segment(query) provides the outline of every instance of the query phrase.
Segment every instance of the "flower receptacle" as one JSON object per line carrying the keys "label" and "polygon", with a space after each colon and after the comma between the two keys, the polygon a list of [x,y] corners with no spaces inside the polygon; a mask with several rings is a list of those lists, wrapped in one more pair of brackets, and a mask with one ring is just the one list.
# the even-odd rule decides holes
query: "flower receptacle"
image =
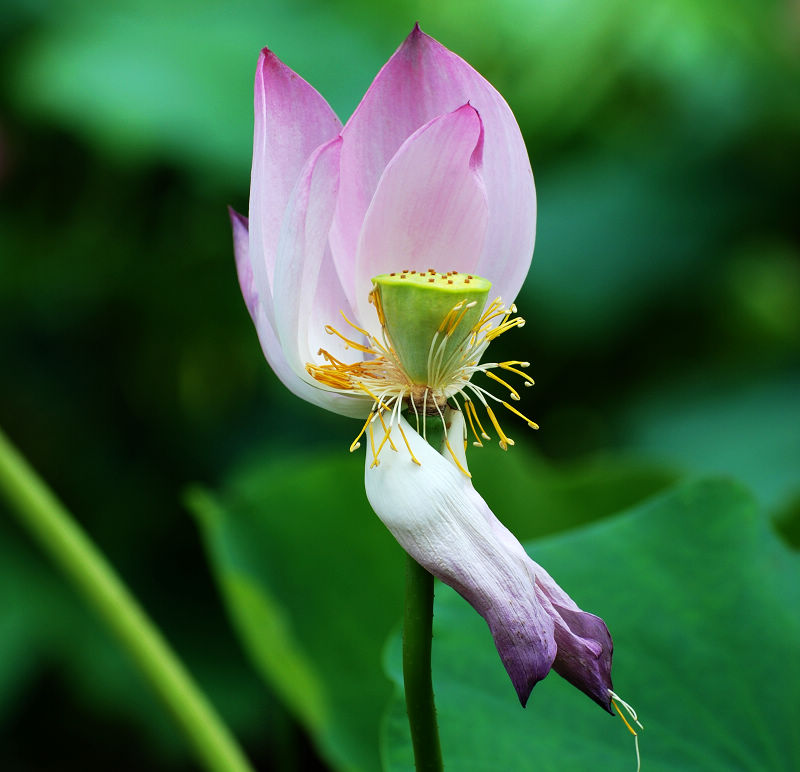
{"label": "flower receptacle", "polygon": [[491,282],[478,276],[454,272],[440,273],[430,269],[426,272],[408,271],[380,275],[373,278],[372,299],[376,306],[380,321],[405,372],[413,383],[435,387],[435,374],[431,367],[433,356],[440,362],[445,362],[464,345],[481,317],[491,288]]}

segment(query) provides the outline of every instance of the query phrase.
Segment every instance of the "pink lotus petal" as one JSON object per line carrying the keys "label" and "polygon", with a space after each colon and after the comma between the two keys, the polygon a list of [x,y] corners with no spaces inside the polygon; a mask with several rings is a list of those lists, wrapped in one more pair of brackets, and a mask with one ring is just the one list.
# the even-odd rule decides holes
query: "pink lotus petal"
{"label": "pink lotus petal", "polygon": [[328,234],[335,206],[339,183],[339,157],[342,139],[337,137],[314,150],[301,172],[288,204],[282,228],[274,278],[274,300],[276,329],[288,361],[298,376],[312,384],[318,385],[306,372],[305,365],[310,362],[323,364],[318,352],[322,347],[337,357],[362,358],[351,351],[345,354],[344,344],[338,337],[325,334],[325,326],[342,321],[341,312],[353,316],[333,265],[328,244]]}
{"label": "pink lotus petal", "polygon": [[409,137],[386,167],[365,217],[356,257],[356,294],[361,324],[375,326],[374,313],[368,303],[372,275],[408,269],[424,271],[431,267],[441,272],[453,270],[474,274],[481,255],[487,226],[488,210],[485,190],[480,174],[483,131],[480,117],[473,107],[465,105],[451,113],[435,118]]}
{"label": "pink lotus petal", "polygon": [[271,291],[280,230],[286,206],[301,169],[313,150],[339,133],[341,123],[322,96],[304,80],[285,65],[269,49],[263,49],[256,70],[254,96],[255,122],[249,217],[250,221],[250,251],[253,265],[255,286],[262,292]]}
{"label": "pink lotus petal", "polygon": [[234,251],[237,274],[241,291],[251,318],[254,322],[256,321],[259,301],[258,292],[255,284],[253,269],[249,254],[249,231],[248,218],[238,213],[233,208],[227,207],[232,226]]}
{"label": "pink lotus petal", "polygon": [[354,282],[353,261],[363,220],[385,167],[407,137],[427,122],[468,102],[478,111],[483,122],[485,135],[483,172],[489,207],[488,230],[477,272],[492,281],[496,292],[509,304],[515,299],[530,266],[535,234],[536,202],[532,172],[522,137],[511,110],[498,92],[466,62],[415,27],[406,40],[379,73],[342,132],[344,140],[341,162],[342,183],[340,199],[331,234],[334,258],[346,289]]}
{"label": "pink lotus petal", "polygon": [[369,410],[369,401],[359,400],[313,386],[298,376],[287,360],[285,353],[264,307],[264,299],[271,304],[271,298],[267,295],[259,294],[256,290],[248,245],[248,219],[229,208],[232,225],[236,264],[239,281],[248,309],[255,325],[262,351],[270,366],[283,384],[298,397],[328,410],[351,417],[365,417]]}

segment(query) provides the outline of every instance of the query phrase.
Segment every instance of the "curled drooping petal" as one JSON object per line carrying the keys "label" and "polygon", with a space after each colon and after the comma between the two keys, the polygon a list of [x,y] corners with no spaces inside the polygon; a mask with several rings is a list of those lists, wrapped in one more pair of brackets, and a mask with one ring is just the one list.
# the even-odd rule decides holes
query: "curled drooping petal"
{"label": "curled drooping petal", "polygon": [[552,669],[612,714],[610,693],[612,689],[611,670],[613,647],[611,636],[603,620],[595,615],[582,611],[542,567],[534,563],[535,568],[537,596],[555,622],[554,634],[558,649]]}
{"label": "curled drooping petal", "polygon": [[509,106],[492,85],[462,59],[416,27],[378,74],[343,130],[341,194],[331,234],[334,257],[347,287],[346,272],[351,272],[362,223],[384,169],[406,139],[423,125],[468,103],[479,112],[484,127],[483,172],[488,204],[487,233],[476,272],[492,281],[496,292],[509,304],[513,302],[529,269],[535,239],[536,199],[530,163],[521,133]]}
{"label": "curled drooping petal", "polygon": [[383,455],[378,466],[371,468],[369,454],[365,477],[367,496],[376,513],[406,551],[426,569],[459,592],[487,621],[504,665],[524,706],[534,685],[548,674],[556,655],[553,622],[533,592],[533,578],[524,562],[507,550],[488,522],[491,515],[485,503],[465,476],[427,444],[402,418],[401,425],[420,464],[414,464],[408,453],[392,452]]}
{"label": "curled drooping petal", "polygon": [[[365,477],[367,495],[374,510],[406,551],[426,569],[459,592],[487,621],[499,654],[524,706],[534,685],[553,669],[609,710],[611,639],[601,619],[581,611],[542,568],[530,559],[514,536],[500,523],[457,465],[435,451],[401,419],[401,425],[420,464],[415,465],[408,454],[389,452],[382,455],[378,466],[372,466],[369,454]],[[461,466],[466,467],[461,438],[463,418],[456,412],[449,429],[451,450]]]}

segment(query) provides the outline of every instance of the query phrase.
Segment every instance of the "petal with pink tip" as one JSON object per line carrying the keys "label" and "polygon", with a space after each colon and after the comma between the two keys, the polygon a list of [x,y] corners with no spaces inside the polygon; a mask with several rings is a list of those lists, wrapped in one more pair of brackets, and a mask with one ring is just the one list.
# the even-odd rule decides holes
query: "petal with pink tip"
{"label": "petal with pink tip", "polygon": [[367,495],[373,509],[405,550],[424,567],[460,593],[489,624],[499,655],[524,706],[534,685],[548,674],[556,655],[553,622],[534,594],[532,577],[527,562],[508,550],[491,526],[494,516],[467,477],[431,447],[401,417],[400,422],[413,452],[422,465],[416,465],[398,441],[399,451],[385,449],[377,466],[372,466],[371,453],[367,453],[365,480]]}
{"label": "petal with pink tip", "polygon": [[263,353],[270,366],[283,384],[298,397],[333,412],[352,417],[364,417],[368,413],[369,403],[316,387],[299,378],[288,362],[271,322],[265,310],[263,301],[272,302],[268,293],[262,296],[255,287],[253,271],[249,253],[248,224],[248,219],[229,208],[233,231],[233,237],[237,271],[240,285],[248,310],[255,325]]}
{"label": "petal with pink tip", "polygon": [[509,304],[515,299],[530,266],[535,234],[536,198],[530,163],[518,125],[508,105],[499,93],[467,63],[416,27],[378,74],[342,132],[344,143],[341,162],[342,178],[341,196],[331,234],[334,257],[345,287],[350,293],[354,257],[363,220],[385,167],[404,141],[423,124],[468,102],[479,112],[484,126],[484,175],[489,209],[488,232],[478,268],[479,274],[491,280],[497,293]]}
{"label": "petal with pink tip", "polygon": [[[269,49],[264,49],[259,59],[256,72],[254,94],[255,124],[249,216],[250,220],[250,247],[255,285],[261,293],[271,291],[281,225],[289,198],[304,164],[314,149],[337,135],[342,125],[322,96],[302,78],[285,65]],[[264,307],[270,316],[271,308]]]}
{"label": "petal with pink tip", "polygon": [[486,193],[481,177],[482,126],[480,117],[473,107],[466,104],[453,112],[436,118],[415,132],[400,148],[385,169],[366,215],[357,250],[356,267],[356,294],[360,321],[366,326],[375,326],[374,314],[368,302],[372,276],[406,268],[424,271],[431,267],[442,272],[452,270],[476,274],[485,238],[488,213]]}

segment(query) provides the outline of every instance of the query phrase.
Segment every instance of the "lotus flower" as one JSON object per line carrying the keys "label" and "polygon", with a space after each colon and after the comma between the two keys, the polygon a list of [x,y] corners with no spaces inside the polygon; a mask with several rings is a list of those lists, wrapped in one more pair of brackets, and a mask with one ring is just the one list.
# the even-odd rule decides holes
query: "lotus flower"
{"label": "lotus flower", "polygon": [[[476,444],[488,438],[474,404],[481,406],[504,448],[513,443],[503,432],[491,405],[499,405],[524,418],[518,410],[471,379],[485,373],[518,400],[519,392],[496,373],[511,372],[530,385],[523,361],[480,363],[486,348],[496,336],[522,323],[512,305],[530,267],[535,231],[535,190],[526,148],[511,110],[495,89],[469,65],[416,27],[382,69],[344,128],[320,94],[265,48],[259,60],[255,80],[255,129],[249,219],[231,211],[239,283],[267,360],[284,385],[306,401],[341,414],[366,419],[359,437],[369,437],[364,484],[372,507],[412,558],[464,596],[485,619],[523,706],[535,684],[553,668],[610,712],[611,639],[602,620],[579,609],[496,518],[471,484],[464,450],[469,427]],[[427,415],[440,416],[445,432],[440,453],[424,440]],[[489,288],[500,298],[484,308]],[[411,410],[416,418],[409,422],[402,413]]]}

